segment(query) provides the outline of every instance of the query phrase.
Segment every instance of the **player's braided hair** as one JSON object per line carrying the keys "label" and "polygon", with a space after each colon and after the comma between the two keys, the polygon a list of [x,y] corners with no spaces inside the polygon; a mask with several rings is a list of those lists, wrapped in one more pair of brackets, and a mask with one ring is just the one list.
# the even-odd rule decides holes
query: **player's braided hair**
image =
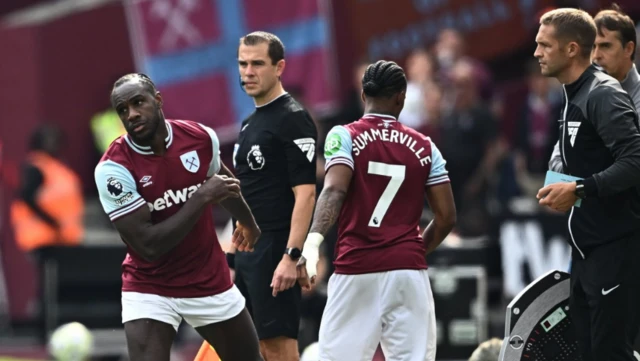
{"label": "player's braided hair", "polygon": [[370,97],[389,97],[402,91],[406,90],[407,84],[407,80],[403,69],[393,61],[380,60],[375,63],[368,66],[362,80],[364,94]]}
{"label": "player's braided hair", "polygon": [[132,80],[139,80],[143,84],[147,91],[149,91],[152,95],[156,95],[157,90],[153,82],[150,77],[145,74],[141,73],[131,73],[125,75],[120,78],[114,83],[113,90],[126,83]]}

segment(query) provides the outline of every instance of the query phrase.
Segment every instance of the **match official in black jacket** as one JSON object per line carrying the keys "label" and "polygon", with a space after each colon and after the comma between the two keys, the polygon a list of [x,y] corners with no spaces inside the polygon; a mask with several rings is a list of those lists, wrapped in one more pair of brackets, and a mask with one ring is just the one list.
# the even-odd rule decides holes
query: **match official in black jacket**
{"label": "match official in black jacket", "polygon": [[[557,9],[542,15],[536,41],[538,45],[534,55],[539,61],[543,75],[556,78],[563,84],[565,103],[560,121],[560,149],[563,173],[583,179],[575,182],[550,184],[537,193],[541,204],[562,212],[568,212],[568,231],[572,248],[570,313],[578,339],[583,361],[634,361],[632,345],[640,325],[640,219],[640,134],[638,127],[638,116],[630,98],[618,81],[591,65],[590,58],[597,31],[594,21],[586,12],[575,9]],[[579,207],[573,206],[579,198],[582,202]]]}

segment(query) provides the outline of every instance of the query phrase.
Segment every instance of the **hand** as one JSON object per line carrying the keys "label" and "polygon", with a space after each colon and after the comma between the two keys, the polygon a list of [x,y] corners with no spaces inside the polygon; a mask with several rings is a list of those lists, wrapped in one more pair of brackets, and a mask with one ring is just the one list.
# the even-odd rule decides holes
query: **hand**
{"label": "hand", "polygon": [[234,246],[238,251],[245,252],[253,252],[255,244],[258,240],[261,234],[261,231],[255,223],[252,227],[246,227],[238,221],[236,224],[236,228],[232,236],[232,242]]}
{"label": "hand", "polygon": [[206,180],[197,191],[204,195],[208,203],[219,203],[223,201],[227,198],[236,198],[240,197],[240,184],[239,180],[222,175],[215,175]]}
{"label": "hand", "polygon": [[297,274],[297,281],[304,291],[311,291],[315,285],[316,277],[315,275],[310,278],[307,271],[306,264],[306,259],[302,256],[298,261],[296,266]]}
{"label": "hand", "polygon": [[230,270],[230,278],[232,283],[236,282],[235,281],[235,270],[232,268],[228,269]]}
{"label": "hand", "polygon": [[550,208],[562,212],[568,211],[574,204],[578,198],[575,194],[576,186],[575,182],[564,183],[562,182],[548,185],[539,190],[537,196],[540,205],[548,206]]}
{"label": "hand", "polygon": [[282,259],[276,269],[272,281],[271,286],[273,290],[272,293],[273,297],[276,297],[278,292],[284,291],[294,286],[298,278],[298,273],[296,265],[297,262],[291,259],[288,255],[284,255]]}

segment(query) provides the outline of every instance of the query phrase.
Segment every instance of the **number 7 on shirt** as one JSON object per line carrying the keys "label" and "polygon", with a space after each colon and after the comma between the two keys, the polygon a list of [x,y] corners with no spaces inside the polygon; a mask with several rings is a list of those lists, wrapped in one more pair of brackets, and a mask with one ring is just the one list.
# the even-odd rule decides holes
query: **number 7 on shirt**
{"label": "number 7 on shirt", "polygon": [[377,162],[369,161],[368,166],[368,174],[390,177],[391,178],[387,186],[378,201],[369,222],[368,226],[372,227],[379,228],[386,213],[402,184],[405,178],[406,169],[406,165],[396,165]]}

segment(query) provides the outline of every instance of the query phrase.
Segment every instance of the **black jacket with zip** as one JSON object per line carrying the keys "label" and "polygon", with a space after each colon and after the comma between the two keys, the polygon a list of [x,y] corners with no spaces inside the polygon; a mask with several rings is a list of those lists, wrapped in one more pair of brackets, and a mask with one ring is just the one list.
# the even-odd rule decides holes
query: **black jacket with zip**
{"label": "black jacket with zip", "polygon": [[563,173],[583,178],[587,197],[582,202],[581,207],[572,207],[569,216],[568,225],[572,245],[582,258],[586,257],[594,247],[627,237],[640,231],[640,133],[638,123],[638,117],[631,99],[617,80],[601,71],[592,65],[574,83],[563,86],[564,90],[565,104],[560,122],[560,145]]}

